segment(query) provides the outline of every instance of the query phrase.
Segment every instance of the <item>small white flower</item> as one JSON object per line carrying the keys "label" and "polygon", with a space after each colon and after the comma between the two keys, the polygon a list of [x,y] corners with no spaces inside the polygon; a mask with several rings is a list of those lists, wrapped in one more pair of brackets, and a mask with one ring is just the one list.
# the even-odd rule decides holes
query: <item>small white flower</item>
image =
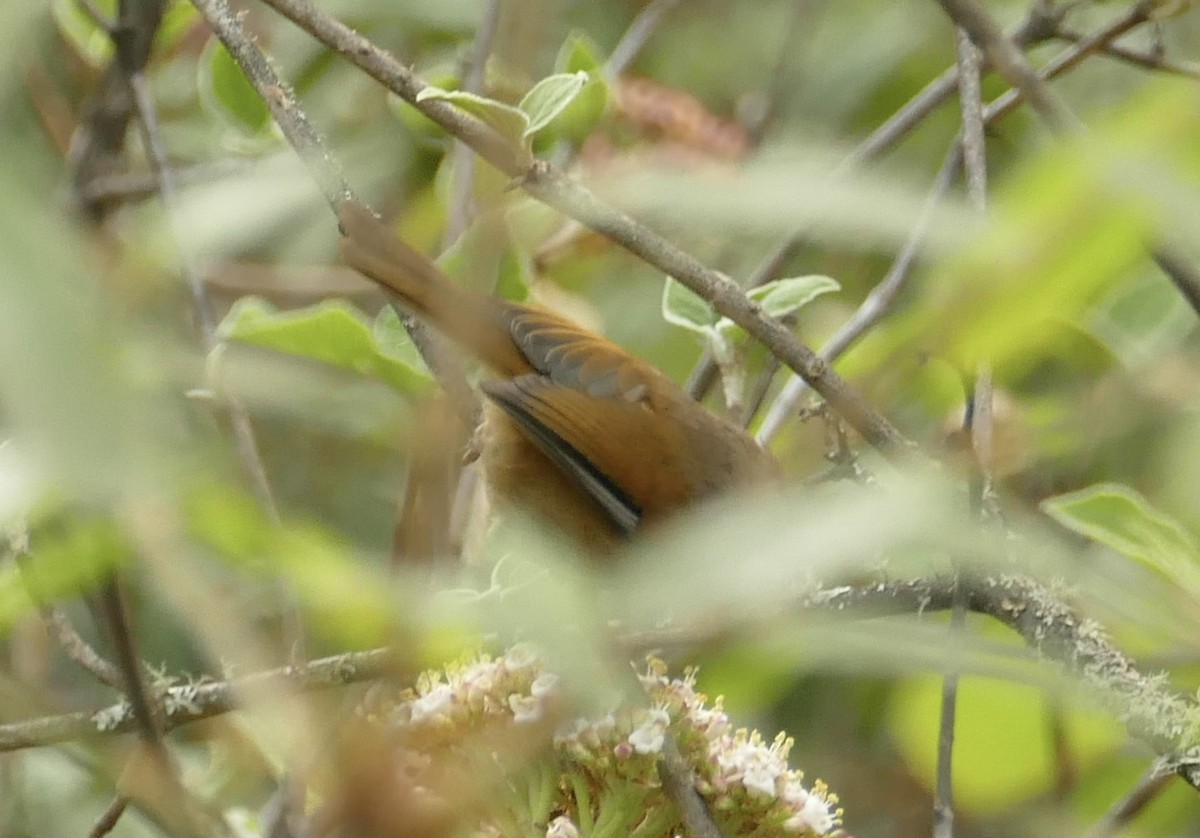
{"label": "small white flower", "polygon": [[533,696],[537,698],[543,698],[556,690],[559,682],[559,678],[556,674],[548,672],[543,672],[537,676],[530,687],[530,691]]}
{"label": "small white flower", "polygon": [[534,665],[539,662],[539,657],[533,647],[528,644],[518,643],[509,648],[504,657],[503,661],[505,668],[513,673]]}
{"label": "small white flower", "polygon": [[801,832],[807,829],[820,834],[824,834],[830,831],[834,825],[834,819],[826,802],[814,794],[809,794],[800,811],[786,820],[783,825],[786,830],[796,832]]}
{"label": "small white flower", "polygon": [[629,736],[627,741],[638,754],[656,754],[661,752],[665,739],[665,734],[670,721],[670,717],[665,709],[659,708],[654,708],[644,712],[640,723]]}
{"label": "small white flower", "polygon": [[469,697],[489,692],[492,688],[496,679],[496,663],[489,661],[481,661],[466,668],[460,676],[462,685]]}
{"label": "small white flower", "polygon": [[742,784],[749,791],[773,799],[776,795],[776,780],[780,773],[780,767],[760,752],[752,755],[745,767],[742,778]]}
{"label": "small white flower", "polygon": [[546,838],[579,838],[580,834],[577,826],[567,816],[558,816],[548,826],[546,832]]}
{"label": "small white flower", "polygon": [[555,745],[561,745],[572,742],[577,741],[582,734],[589,728],[589,723],[586,719],[580,718],[576,718],[560,725],[555,731],[553,735],[553,741]]}
{"label": "small white flower", "polygon": [[416,724],[423,723],[434,719],[447,717],[453,701],[453,689],[447,684],[438,684],[429,691],[412,702],[411,723]]}
{"label": "small white flower", "polygon": [[542,715],[542,704],[536,697],[513,694],[508,697],[508,705],[514,716],[514,720],[519,724],[539,721]]}

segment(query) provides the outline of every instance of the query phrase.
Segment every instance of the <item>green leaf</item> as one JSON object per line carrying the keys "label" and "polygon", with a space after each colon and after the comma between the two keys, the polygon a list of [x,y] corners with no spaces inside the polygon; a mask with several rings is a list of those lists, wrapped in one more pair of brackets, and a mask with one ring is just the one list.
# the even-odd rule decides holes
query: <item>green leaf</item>
{"label": "green leaf", "polygon": [[668,277],[665,284],[662,302],[662,315],[667,322],[704,335],[710,334],[718,321],[718,316],[710,304],[692,291],[672,278]]}
{"label": "green leaf", "polygon": [[456,107],[481,119],[501,134],[515,142],[523,140],[527,135],[529,119],[524,111],[499,101],[465,91],[447,90],[427,85],[415,98],[418,103],[431,100],[447,101]]}
{"label": "green leaf", "polygon": [[1155,507],[1144,497],[1129,487],[1116,484],[1098,484],[1082,490],[1048,499],[1041,504],[1043,510],[1063,526],[1102,544],[1157,571],[1189,592],[1194,597],[1200,600],[1200,567],[1197,562],[1197,545],[1191,535],[1179,522]]}
{"label": "green leaf", "polygon": [[590,75],[600,73],[604,64],[599,47],[587,34],[576,29],[568,35],[556,58],[554,66],[557,73],[569,73],[584,72]]}
{"label": "green leaf", "polygon": [[[77,52],[86,62],[95,67],[102,66],[110,61],[114,51],[111,37],[99,27],[75,0],[54,0],[52,7],[53,16],[59,32],[72,44]],[[116,19],[117,0],[96,0],[95,7],[111,21]]]}
{"label": "green leaf", "polygon": [[428,377],[394,344],[384,345],[355,309],[343,301],[324,302],[301,310],[281,312],[262,299],[250,297],[238,302],[220,325],[219,333],[222,338],[304,357],[382,381],[401,393],[412,394],[422,392],[429,383]]}
{"label": "green leaf", "polygon": [[260,134],[267,130],[271,122],[270,112],[248,79],[220,41],[214,37],[209,40],[198,66],[198,82],[202,99],[231,123],[246,133],[253,135]]}
{"label": "green leaf", "polygon": [[424,361],[400,319],[395,308],[391,306],[385,306],[378,314],[372,326],[372,336],[382,352],[387,356],[398,360],[415,370],[419,371],[422,376],[429,379]]}
{"label": "green leaf", "polygon": [[[966,676],[959,683],[954,751],[954,791],[956,805],[977,816],[997,816],[1012,812],[1014,805],[1052,792],[1056,778],[1056,758],[1051,738],[1046,735],[1047,695],[1038,688],[1001,679]],[[897,685],[888,699],[887,718],[889,736],[915,777],[930,790],[936,782],[938,730],[942,679],[931,675],[910,678]],[[1081,766],[1101,764],[1126,738],[1117,723],[1092,707],[1059,707],[1061,727],[1071,753]]]}
{"label": "green leaf", "polygon": [[394,626],[394,614],[389,585],[333,533],[313,522],[271,521],[252,498],[221,483],[194,488],[187,499],[189,536],[215,551],[234,567],[252,573],[267,573],[284,577],[304,608],[306,615],[329,641],[359,648],[381,642],[388,628]]}
{"label": "green leaf", "polygon": [[11,561],[0,567],[0,637],[4,636],[21,616],[32,609],[31,591],[41,601],[52,602],[77,596],[82,591],[94,589],[110,572],[128,561],[131,549],[119,527],[110,519],[96,514],[78,512],[52,521],[33,532],[33,549],[23,567]]}
{"label": "green leaf", "polygon": [[589,80],[588,73],[580,72],[551,75],[538,82],[525,96],[519,104],[519,109],[528,116],[528,124],[522,136],[523,139],[531,136],[547,126],[566,109],[580,93]]}
{"label": "green leaf", "polygon": [[840,284],[831,278],[823,275],[807,275],[798,277],[777,279],[749,291],[748,296],[759,303],[768,315],[778,318],[791,314],[822,294],[840,290]]}

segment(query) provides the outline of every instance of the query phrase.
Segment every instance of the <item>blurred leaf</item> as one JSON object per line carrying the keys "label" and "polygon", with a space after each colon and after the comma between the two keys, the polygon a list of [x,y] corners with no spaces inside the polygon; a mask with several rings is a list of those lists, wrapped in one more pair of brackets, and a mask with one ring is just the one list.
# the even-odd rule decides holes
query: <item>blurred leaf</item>
{"label": "blurred leaf", "polygon": [[30,590],[42,601],[55,602],[70,598],[91,590],[112,571],[129,560],[131,549],[120,528],[110,518],[77,513],[49,521],[30,534],[30,555],[20,570],[15,562],[7,562],[0,569],[0,636],[6,635],[18,619],[33,608]]}
{"label": "blurred leaf", "polygon": [[372,326],[372,334],[381,351],[390,357],[398,359],[411,368],[420,372],[423,377],[430,379],[427,368],[417,348],[404,326],[395,308],[389,304],[380,310]]}
{"label": "blurred leaf", "polygon": [[497,100],[464,91],[450,91],[427,85],[417,96],[416,102],[436,100],[449,102],[456,107],[481,119],[495,129],[498,133],[516,143],[522,142],[527,135],[529,119],[525,112]]}
{"label": "blurred leaf", "polygon": [[239,301],[221,323],[218,332],[221,338],[301,356],[383,381],[402,394],[410,395],[423,392],[429,384],[429,378],[399,352],[394,353],[376,339],[376,334],[353,307],[343,301],[328,301],[297,311],[281,312],[262,299],[250,297]]}
{"label": "blurred leaf", "polygon": [[921,287],[921,300],[905,315],[894,319],[859,351],[871,353],[868,365],[888,363],[901,351],[940,354],[962,368],[972,368],[980,359],[1014,372],[1031,367],[1043,357],[1061,319],[1078,323],[1098,300],[1146,259],[1146,249],[1160,228],[1178,227],[1184,213],[1196,213],[1195,194],[1200,183],[1193,149],[1200,145],[1200,110],[1190,85],[1165,85],[1126,102],[1119,112],[1087,135],[1055,145],[1025,165],[997,188],[989,228],[941,264]]}
{"label": "blurred leaf", "polygon": [[527,93],[518,106],[528,117],[528,124],[522,135],[522,139],[528,138],[547,126],[566,110],[583,89],[589,80],[588,73],[580,71],[573,73],[552,75],[542,79]]}
{"label": "blurred leaf", "polygon": [[816,275],[777,279],[746,292],[748,297],[760,303],[767,314],[776,318],[784,317],[796,311],[820,295],[840,290],[840,284],[827,276]]}
{"label": "blurred leaf", "polygon": [[[735,169],[713,166],[688,169],[670,169],[648,163],[636,169],[632,164],[591,183],[592,188],[622,205],[626,211],[672,228],[723,237],[793,235],[802,228],[812,241],[824,241],[860,250],[881,246],[889,248],[902,244],[910,234],[913,220],[922,212],[926,202],[926,186],[914,186],[886,173],[870,170],[844,170],[844,152],[834,147],[793,146],[763,150],[750,162]],[[963,242],[976,226],[975,216],[949,200],[936,209],[925,244],[928,253],[939,253]]]}
{"label": "blurred leaf", "polygon": [[585,32],[578,30],[573,30],[568,36],[556,57],[554,65],[556,73],[572,73],[583,72],[590,75],[600,72],[603,68],[604,63],[601,57],[601,51],[597,44]]}
{"label": "blurred leaf", "polygon": [[1196,327],[1196,315],[1177,290],[1160,276],[1145,276],[1117,286],[1100,302],[1089,319],[1088,328],[1128,365],[1138,366],[1176,348]]}
{"label": "blurred leaf", "polygon": [[1082,490],[1048,499],[1040,505],[1050,516],[1067,528],[1098,542],[1155,570],[1190,593],[1192,597],[1200,601],[1200,557],[1195,540],[1181,524],[1152,505],[1147,499],[1128,487],[1115,484],[1098,484]]}
{"label": "blurred leaf", "polygon": [[[73,46],[80,57],[92,67],[102,67],[112,59],[114,52],[111,35],[99,27],[76,0],[53,0],[51,8],[54,20],[59,31]],[[167,5],[158,30],[155,35],[154,53],[159,54],[168,53],[174,49],[200,17],[192,4],[184,2],[172,2]],[[94,6],[110,21],[117,21],[118,0],[94,0]]]}
{"label": "blurred leaf", "polygon": [[[1009,810],[1015,805],[1052,791],[1056,780],[1053,746],[1049,734],[1048,719],[1053,707],[1044,692],[1030,686],[994,679],[968,676],[960,679],[954,749],[954,790],[956,807],[966,813],[984,815]],[[926,788],[933,788],[937,761],[938,731],[942,679],[930,676],[909,679],[898,686],[890,702],[888,713],[891,734],[906,762]],[[1072,757],[1078,765],[1091,766],[1125,740],[1125,733],[1116,722],[1097,712],[1069,708],[1062,711]]]}
{"label": "blurred leaf", "polygon": [[198,83],[202,99],[229,122],[251,136],[264,134],[272,124],[270,113],[266,104],[221,42],[215,36],[210,38],[198,64]]}
{"label": "blurred leaf", "polygon": [[[99,27],[76,0],[54,0],[51,7],[54,19],[59,31],[74,47],[76,51],[86,62],[94,67],[101,67],[110,61],[114,53],[113,43],[110,35]],[[95,0],[95,7],[103,13],[109,21],[115,21],[117,14],[117,0]]]}
{"label": "blurred leaf", "polygon": [[533,272],[529,257],[506,241],[508,231],[507,220],[501,213],[484,213],[471,224],[437,260],[447,274],[467,286],[486,294],[493,294],[519,303],[528,299],[531,288]]}
{"label": "blurred leaf", "polygon": [[662,315],[667,322],[703,335],[708,335],[718,322],[718,315],[709,303],[694,292],[669,276],[665,281],[662,303]]}
{"label": "blurred leaf", "polygon": [[[446,133],[437,123],[427,117],[418,109],[395,93],[389,91],[386,95],[386,99],[389,111],[395,115],[403,125],[417,137],[443,139]],[[429,86],[448,91],[457,90],[461,85],[460,73],[452,64],[440,64],[422,69],[421,76]]]}
{"label": "blurred leaf", "polygon": [[286,521],[277,525],[268,520],[254,499],[226,485],[216,484],[194,488],[187,500],[188,524],[191,537],[203,543],[242,570],[264,575],[277,574],[284,577],[324,636],[347,647],[359,648],[384,641],[395,622],[388,584],[375,569],[369,567],[336,537],[313,522]]}

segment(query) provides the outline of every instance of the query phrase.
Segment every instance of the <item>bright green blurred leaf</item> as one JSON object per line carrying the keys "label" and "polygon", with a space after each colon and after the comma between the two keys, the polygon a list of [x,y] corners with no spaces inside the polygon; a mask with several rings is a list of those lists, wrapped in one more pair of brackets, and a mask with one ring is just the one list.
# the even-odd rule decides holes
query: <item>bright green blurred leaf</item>
{"label": "bright green blurred leaf", "polygon": [[715,311],[709,303],[688,288],[672,278],[668,277],[665,284],[662,301],[662,315],[666,321],[694,332],[705,335],[712,331],[719,319]]}
{"label": "bright green blurred leaf", "polygon": [[601,57],[601,51],[596,43],[584,32],[575,29],[568,36],[556,57],[554,66],[557,73],[570,73],[583,72],[591,75],[601,71],[604,63]]}
{"label": "bright green blurred leaf", "polygon": [[761,304],[766,314],[778,318],[791,314],[822,294],[840,290],[840,284],[827,276],[817,275],[777,279],[749,291],[747,296]]}
{"label": "bright green blurred leaf", "polygon": [[1098,484],[1082,490],[1048,499],[1041,504],[1043,510],[1065,527],[1100,543],[1159,572],[1200,600],[1200,566],[1196,543],[1188,531],[1170,516],[1155,508],[1145,497],[1125,486],[1114,484]]}
{"label": "bright green blurred leaf", "polygon": [[248,135],[259,135],[265,132],[271,124],[271,117],[267,106],[223,45],[216,37],[211,37],[198,64],[201,98],[228,121]]}
{"label": "bright green blurred leaf", "polygon": [[[114,50],[111,37],[99,27],[75,0],[53,0],[52,13],[56,24],[61,34],[72,44],[79,55],[94,67],[102,66],[112,59]],[[116,20],[117,0],[95,0],[95,7],[110,21]]]}
{"label": "bright green blurred leaf", "polygon": [[73,514],[53,523],[36,528],[30,537],[30,554],[19,570],[16,562],[7,562],[0,569],[0,637],[8,632],[16,620],[31,609],[30,590],[42,601],[53,602],[76,596],[82,592],[91,590],[112,571],[128,560],[131,550],[121,530],[111,519],[93,515]]}
{"label": "bright green blurred leaf", "polygon": [[[94,67],[104,66],[110,61],[114,53],[111,36],[97,25],[76,0],[52,0],[52,14],[59,31],[74,47],[77,53],[89,64]],[[155,36],[154,53],[159,54],[170,52],[188,32],[198,18],[198,13],[193,5],[187,2],[172,2],[167,5]],[[94,6],[109,22],[117,19],[118,0],[94,0]]]}
{"label": "bright green blurred leaf", "polygon": [[523,133],[522,139],[530,137],[547,126],[566,110],[580,93],[589,80],[588,73],[580,71],[573,73],[552,75],[542,79],[527,93],[518,106],[528,116],[528,124]]}
{"label": "bright green blurred leaf", "polygon": [[377,572],[334,536],[314,523],[285,521],[279,525],[271,522],[252,498],[221,484],[193,489],[187,501],[189,534],[241,569],[257,574],[279,574],[285,578],[322,634],[337,643],[356,648],[383,642],[395,619],[387,585]]}
{"label": "bright green blurred leaf", "polygon": [[983,359],[1011,375],[1031,367],[1044,357],[1061,320],[1080,323],[1106,293],[1128,279],[1132,270],[1145,264],[1158,230],[1179,227],[1182,218],[1194,215],[1195,195],[1200,182],[1194,151],[1200,144],[1200,109],[1190,85],[1150,89],[1086,135],[1052,146],[996,188],[989,228],[936,268],[921,288],[921,298],[906,316],[898,317],[862,345],[872,365],[889,363],[902,351],[941,355],[968,370]]}
{"label": "bright green blurred leaf", "polygon": [[[985,815],[1006,811],[1016,804],[1050,792],[1056,783],[1054,747],[1050,734],[1049,714],[1054,711],[1045,693],[1035,687],[990,678],[962,677],[959,684],[954,750],[954,804],[965,813]],[[903,757],[920,781],[932,789],[936,768],[942,679],[929,676],[909,679],[897,687],[888,707],[889,729]],[[1081,765],[1092,765],[1126,739],[1118,724],[1099,713],[1068,709],[1060,712],[1074,761]]]}
{"label": "bright green blurred leaf", "polygon": [[1138,366],[1174,349],[1196,328],[1196,315],[1174,286],[1158,275],[1142,277],[1115,287],[1100,303],[1089,318],[1088,329],[1129,366]]}
{"label": "bright green blurred leaf", "polygon": [[343,301],[327,301],[302,310],[281,312],[262,299],[250,297],[239,301],[220,324],[219,335],[223,339],[271,349],[307,358],[380,380],[403,394],[423,393],[430,381],[394,343],[386,345],[377,340],[376,334],[353,307]]}
{"label": "bright green blurred leaf", "polygon": [[427,85],[417,96],[416,102],[436,100],[449,102],[456,107],[481,119],[505,137],[515,142],[520,142],[526,137],[529,119],[525,112],[497,100],[464,91],[446,90]]}

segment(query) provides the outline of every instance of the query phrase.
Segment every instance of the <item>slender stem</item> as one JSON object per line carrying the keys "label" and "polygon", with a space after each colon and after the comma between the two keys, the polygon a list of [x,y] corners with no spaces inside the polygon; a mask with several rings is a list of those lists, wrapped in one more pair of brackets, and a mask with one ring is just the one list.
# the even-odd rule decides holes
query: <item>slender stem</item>
{"label": "slender stem", "polygon": [[[417,99],[426,84],[400,62],[339,22],[302,0],[263,0],[364,70],[449,132],[471,145],[481,156],[515,179],[529,194],[571,216],[618,243],[711,302],[715,309],[742,327],[805,379],[873,446],[890,453],[913,449],[910,442],[885,418],[779,321],[767,316],[728,277],[712,269],[624,213],[602,202],[587,188],[543,161],[532,163],[527,151],[510,143],[478,119],[443,101]],[[195,0],[202,8],[221,3],[217,0]]]}
{"label": "slender stem", "polygon": [[603,68],[603,75],[611,81],[625,72],[671,10],[679,4],[679,0],[651,0],[635,18],[612,51]]}

